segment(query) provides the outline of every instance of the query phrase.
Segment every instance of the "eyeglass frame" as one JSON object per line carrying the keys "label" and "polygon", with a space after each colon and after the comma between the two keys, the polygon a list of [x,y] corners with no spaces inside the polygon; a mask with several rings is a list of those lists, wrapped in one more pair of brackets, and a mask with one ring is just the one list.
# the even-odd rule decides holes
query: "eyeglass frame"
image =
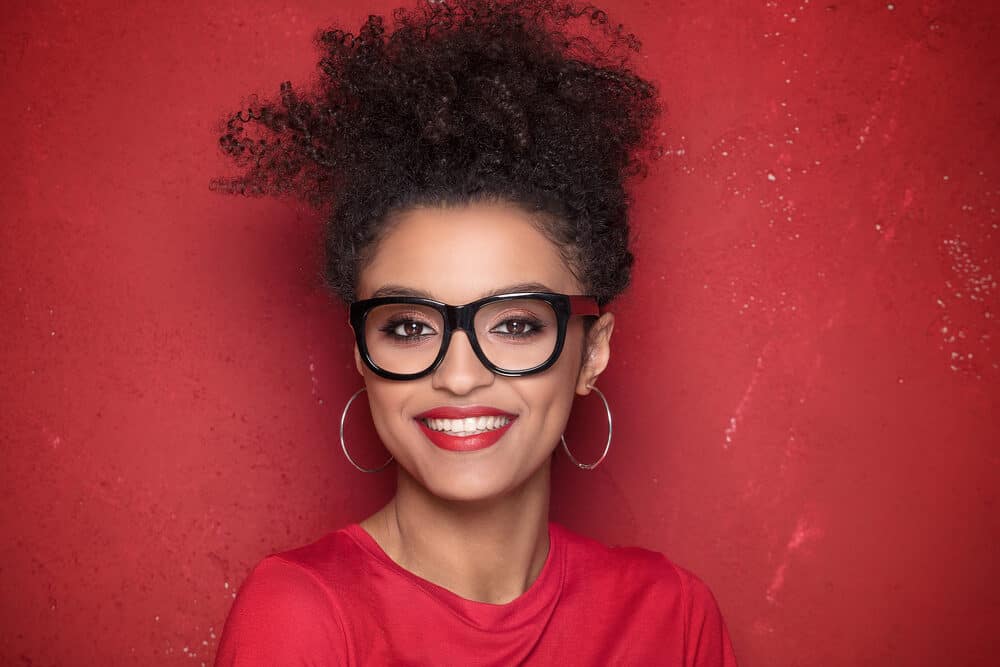
{"label": "eyeglass frame", "polygon": [[[444,360],[449,347],[452,334],[457,330],[464,331],[474,352],[481,363],[493,373],[507,377],[521,377],[541,372],[552,366],[560,356],[564,345],[569,319],[572,315],[600,317],[601,313],[596,297],[591,295],[569,295],[550,292],[517,292],[489,296],[458,306],[448,304],[428,298],[409,296],[387,296],[353,301],[349,307],[349,319],[361,357],[367,367],[381,377],[393,380],[415,380],[433,373]],[[479,344],[474,328],[475,316],[480,308],[494,302],[515,298],[526,298],[542,300],[548,303],[556,315],[556,342],[552,354],[545,362],[521,371],[512,371],[500,368],[488,359]],[[426,306],[434,309],[441,315],[444,325],[443,336],[437,356],[427,369],[414,373],[395,373],[379,367],[369,353],[365,335],[365,324],[368,313],[374,308],[386,304],[409,304]]]}

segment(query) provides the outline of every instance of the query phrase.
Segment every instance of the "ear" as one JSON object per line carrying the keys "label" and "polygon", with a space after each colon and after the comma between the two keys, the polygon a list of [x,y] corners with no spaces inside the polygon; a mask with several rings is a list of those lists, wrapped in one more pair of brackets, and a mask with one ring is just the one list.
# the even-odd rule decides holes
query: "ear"
{"label": "ear", "polygon": [[580,395],[588,395],[591,390],[588,385],[592,386],[608,364],[610,356],[610,340],[614,326],[614,315],[610,312],[604,312],[592,326],[585,342],[586,350],[583,363],[577,379],[575,391]]}
{"label": "ear", "polygon": [[350,334],[351,338],[355,340],[353,348],[354,359],[357,372],[364,378],[364,374],[363,370],[364,368],[353,327],[348,318],[347,325],[347,330]]}
{"label": "ear", "polygon": [[354,358],[357,371],[364,379],[363,364],[357,344],[355,342],[354,349]]}

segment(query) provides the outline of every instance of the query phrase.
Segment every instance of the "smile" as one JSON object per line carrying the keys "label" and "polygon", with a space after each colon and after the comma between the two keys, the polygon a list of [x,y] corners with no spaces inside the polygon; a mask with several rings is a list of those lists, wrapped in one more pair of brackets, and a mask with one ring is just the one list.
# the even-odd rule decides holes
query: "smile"
{"label": "smile", "polygon": [[452,435],[460,437],[475,435],[501,428],[511,421],[508,417],[499,415],[491,416],[469,417],[462,419],[455,419],[431,418],[420,420],[430,429],[439,432],[446,432]]}
{"label": "smile", "polygon": [[430,442],[438,448],[450,451],[465,452],[484,449],[496,444],[512,425],[518,416],[490,407],[484,406],[441,406],[417,415],[414,418],[420,429]]}

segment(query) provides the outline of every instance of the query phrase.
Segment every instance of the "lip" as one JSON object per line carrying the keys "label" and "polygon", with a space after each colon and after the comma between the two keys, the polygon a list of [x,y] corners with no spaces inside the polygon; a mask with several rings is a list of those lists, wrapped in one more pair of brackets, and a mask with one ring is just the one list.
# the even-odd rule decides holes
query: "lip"
{"label": "lip", "polygon": [[[442,449],[460,452],[474,451],[487,448],[495,444],[506,432],[516,420],[516,416],[495,408],[484,406],[441,406],[424,412],[414,417],[419,427],[432,444]],[[433,430],[424,423],[423,419],[458,419],[482,416],[504,416],[509,418],[508,423],[497,429],[474,435],[464,436],[452,435],[446,432]]]}
{"label": "lip", "polygon": [[493,416],[503,416],[513,419],[517,416],[495,408],[487,406],[439,406],[416,415],[414,418],[418,420],[431,418],[444,419],[460,419],[468,417]]}

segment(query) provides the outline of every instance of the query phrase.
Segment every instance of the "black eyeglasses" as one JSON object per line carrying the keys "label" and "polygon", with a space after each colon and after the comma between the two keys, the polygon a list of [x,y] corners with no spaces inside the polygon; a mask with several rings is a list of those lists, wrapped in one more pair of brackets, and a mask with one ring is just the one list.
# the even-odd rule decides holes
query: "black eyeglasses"
{"label": "black eyeglasses", "polygon": [[486,297],[464,305],[456,306],[421,297],[378,297],[354,302],[350,306],[350,322],[355,334],[360,354],[366,365],[381,377],[397,380],[411,380],[426,376],[435,370],[445,357],[454,330],[464,330],[476,355],[486,368],[499,375],[515,377],[541,372],[553,365],[562,352],[569,316],[600,316],[600,309],[595,297],[544,292],[520,292]]}

